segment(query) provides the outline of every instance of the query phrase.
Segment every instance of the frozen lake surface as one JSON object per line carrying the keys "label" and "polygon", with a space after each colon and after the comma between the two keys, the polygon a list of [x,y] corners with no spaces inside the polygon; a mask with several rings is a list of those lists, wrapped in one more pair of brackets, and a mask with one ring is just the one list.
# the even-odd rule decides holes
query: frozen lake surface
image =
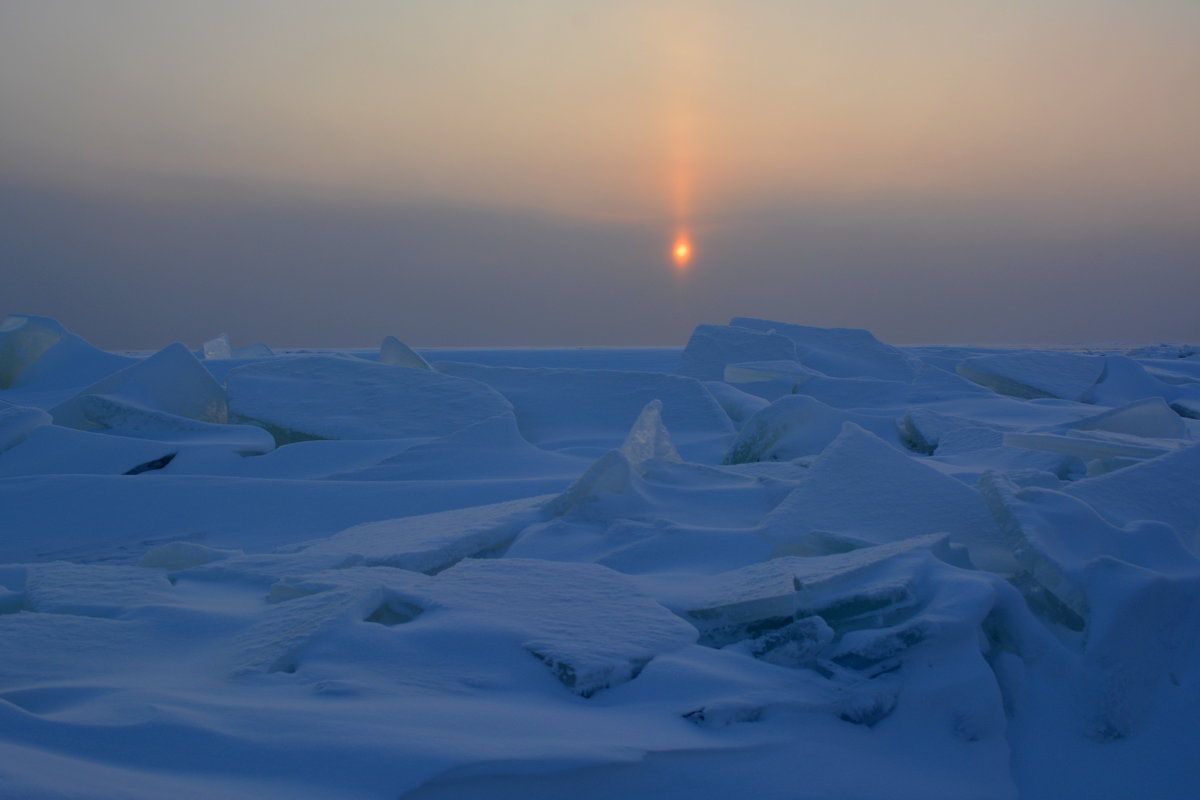
{"label": "frozen lake surface", "polygon": [[1196,798],[1200,785],[1200,349],[1184,345],[1036,348],[892,347],[866,332],[747,319],[698,327],[686,346],[645,348],[413,349],[389,336],[378,349],[278,351],[216,337],[194,350],[178,343],[149,354],[104,353],[51,319],[10,315],[0,326],[0,797],[25,798],[781,798]]}

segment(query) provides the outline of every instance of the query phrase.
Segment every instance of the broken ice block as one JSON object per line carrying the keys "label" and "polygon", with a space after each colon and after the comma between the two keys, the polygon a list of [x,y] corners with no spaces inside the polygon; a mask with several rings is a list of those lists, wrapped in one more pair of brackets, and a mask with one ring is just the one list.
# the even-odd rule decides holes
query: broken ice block
{"label": "broken ice block", "polygon": [[495,415],[511,413],[511,406],[499,393],[480,383],[426,370],[400,369],[359,359],[330,356],[278,357],[246,364],[231,370],[226,377],[233,421],[256,424],[272,432],[279,444],[315,439],[429,438],[444,436]]}
{"label": "broken ice block", "polygon": [[101,428],[101,424],[89,418],[80,398],[96,395],[109,397],[124,405],[160,411],[203,422],[222,424],[227,421],[226,393],[188,349],[181,344],[176,343],[82,390],[73,398],[51,410],[56,424],[85,430]]}
{"label": "broken ice block", "polygon": [[621,449],[622,453],[628,458],[631,464],[638,466],[647,461],[654,460],[681,461],[680,457],[671,442],[669,434],[661,419],[662,401],[656,398],[645,406],[631,428]]}
{"label": "broken ice block", "polygon": [[756,331],[745,328],[702,324],[695,328],[682,354],[676,373],[703,380],[725,380],[725,368],[731,363],[754,361],[794,361],[796,349],[794,344],[788,339],[773,333]]}
{"label": "broken ice block", "polygon": [[427,361],[405,344],[395,337],[389,335],[384,338],[381,344],[378,361],[383,364],[429,370],[431,368]]}
{"label": "broken ice block", "polygon": [[213,339],[203,342],[202,349],[203,358],[207,360],[224,359],[228,359],[232,357],[232,344],[230,338],[227,333],[223,333]]}
{"label": "broken ice block", "polygon": [[819,453],[840,434],[844,424],[851,421],[893,441],[897,441],[896,424],[890,416],[874,417],[864,414],[836,409],[806,395],[790,395],[781,398],[755,414],[743,425],[724,460],[727,465],[766,461],[788,460]]}
{"label": "broken ice block", "polygon": [[[751,318],[735,318],[730,323],[731,327],[773,333],[790,340],[795,346],[796,354],[793,359],[825,375],[840,378],[868,377],[886,380],[906,381],[915,378],[921,363],[914,357],[880,341],[868,331],[859,329],[811,327]],[[740,360],[775,360],[765,358]]]}
{"label": "broken ice block", "polygon": [[514,642],[544,663],[564,686],[585,697],[632,679],[657,655],[679,649],[696,641],[695,629],[639,591],[628,577],[599,565],[562,563],[523,559],[465,560],[433,579],[426,590],[443,608],[513,637]]}
{"label": "broken ice block", "polygon": [[1106,358],[1054,352],[1020,352],[1016,353],[980,356],[963,360],[956,369],[959,375],[1002,394],[1020,398],[1059,398],[1083,402],[1093,387],[1104,375]]}

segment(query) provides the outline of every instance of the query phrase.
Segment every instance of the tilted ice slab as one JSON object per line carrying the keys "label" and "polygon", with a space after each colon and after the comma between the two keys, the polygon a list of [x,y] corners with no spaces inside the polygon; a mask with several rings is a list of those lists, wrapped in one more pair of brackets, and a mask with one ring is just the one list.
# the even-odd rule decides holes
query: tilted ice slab
{"label": "tilted ice slab", "polygon": [[295,671],[300,652],[331,627],[358,620],[400,625],[421,617],[424,625],[437,624],[448,630],[486,628],[491,636],[500,635],[539,659],[564,686],[585,697],[636,677],[655,656],[694,643],[697,631],[642,592],[625,576],[600,566],[519,559],[465,560],[434,577],[382,567],[339,570],[281,581],[272,588],[271,596],[278,604],[261,623],[240,638],[248,647],[241,671]]}
{"label": "tilted ice slab", "polygon": [[[1015,592],[995,576],[961,568],[947,562],[960,560],[943,535],[933,535],[822,557],[780,558],[718,575],[663,583],[662,602],[699,627],[702,644],[746,655],[777,666],[812,671],[839,691],[826,710],[851,723],[874,725],[898,710],[898,698],[909,692],[942,706],[946,728],[971,741],[1002,738],[1005,717],[998,686],[983,658],[985,619],[1003,636],[1022,641],[1028,620]],[[955,672],[957,680],[931,691],[921,678],[937,662],[939,669]],[[744,718],[756,712],[752,704],[741,703]]]}
{"label": "tilted ice slab", "polygon": [[844,423],[851,422],[890,442],[898,442],[897,425],[892,416],[874,416],[837,409],[805,395],[789,395],[781,398],[752,416],[741,428],[725,459],[725,463],[732,464],[774,460],[787,460],[819,453],[841,433]]}
{"label": "tilted ice slab", "polygon": [[429,370],[431,368],[427,361],[408,346],[394,336],[386,336],[381,343],[378,359],[379,363],[390,365]]}
{"label": "tilted ice slab", "polygon": [[207,361],[218,361],[232,359],[257,359],[273,357],[274,353],[267,345],[259,343],[244,346],[234,347],[227,333],[223,333],[213,339],[204,342],[201,348],[201,356]]}
{"label": "tilted ice slab", "polygon": [[131,359],[101,351],[67,330],[56,320],[41,316],[9,314],[0,323],[0,390],[19,388],[50,390],[63,390],[93,382],[132,363]]}
{"label": "tilted ice slab", "polygon": [[1119,526],[1142,520],[1157,520],[1172,526],[1192,552],[1200,554],[1200,444],[1192,444],[1184,449],[1103,475],[1075,482],[1065,489],[1066,493],[1086,502],[1108,520]]}
{"label": "tilted ice slab", "polygon": [[438,362],[435,366],[440,372],[484,382],[496,389],[512,402],[521,432],[530,442],[552,449],[594,456],[623,442],[630,426],[648,403],[658,398],[662,404],[661,416],[681,454],[695,460],[718,460],[734,430],[727,415],[701,382],[691,378],[658,373],[544,368],[489,367],[451,362]]}
{"label": "tilted ice slab", "polygon": [[1071,429],[1083,431],[1100,431],[1148,438],[1189,439],[1187,428],[1179,414],[1173,411],[1161,397],[1146,397],[1070,424]]}
{"label": "tilted ice slab", "polygon": [[119,433],[123,436],[178,443],[182,446],[224,447],[241,455],[257,455],[269,452],[275,448],[275,442],[271,434],[257,426],[220,424],[200,420],[130,404],[106,395],[93,394],[79,397],[75,401],[86,418],[101,430]]}
{"label": "tilted ice slab", "polygon": [[861,545],[880,544],[932,533],[949,533],[953,542],[967,547],[977,566],[1002,569],[1008,561],[993,522],[978,492],[895,448],[849,421],[839,436],[818,456],[805,479],[769,516],[763,526],[782,548],[797,548],[799,552],[815,554],[834,552]]}
{"label": "tilted ice slab", "polygon": [[[783,627],[797,619],[814,615],[824,605],[842,602],[845,591],[854,591],[853,584],[866,585],[864,579],[889,568],[881,565],[892,563],[915,552],[942,551],[945,557],[950,557],[945,534],[937,534],[820,557],[781,557],[709,577],[693,576],[663,602],[689,620],[701,630],[701,642],[717,647]],[[887,603],[863,603],[862,614],[875,613],[885,606],[901,602],[910,607],[915,601],[899,592]],[[841,620],[846,614],[830,612],[828,622]],[[880,593],[864,588],[863,594]],[[833,585],[841,587],[834,591],[827,591]]]}
{"label": "tilted ice slab", "polygon": [[704,381],[704,385],[727,414],[735,427],[740,428],[753,414],[769,405],[769,401],[763,397],[750,393],[721,381]]}
{"label": "tilted ice slab", "polygon": [[[164,413],[191,420],[220,424],[227,422],[228,414],[225,392],[188,349],[181,344],[175,343],[147,358],[111,375],[79,392],[76,396],[52,409],[55,424],[87,430],[106,429],[127,422],[136,428],[142,411],[150,412],[145,415],[160,424],[165,420]],[[89,416],[89,412],[97,413],[97,420]]]}
{"label": "tilted ice slab", "polygon": [[796,347],[789,339],[774,333],[757,331],[746,328],[702,324],[695,328],[680,358],[677,374],[704,380],[726,380],[725,373],[728,365],[740,362],[771,361],[795,362]]}
{"label": "tilted ice slab", "polygon": [[545,496],[476,507],[368,523],[352,527],[333,536],[304,545],[302,551],[309,554],[328,554],[351,553],[361,557],[365,564],[387,566],[434,574],[468,557],[480,557],[502,551],[524,527],[540,519]]}
{"label": "tilted ice slab", "polygon": [[[889,380],[910,380],[915,376],[920,364],[918,360],[899,349],[881,342],[868,331],[859,329],[810,327],[766,320],[739,317],[731,320],[731,327],[774,333],[793,341],[796,352],[795,360],[828,376],[845,378],[866,377]],[[762,358],[742,360],[774,360]]]}
{"label": "tilted ice slab", "polygon": [[510,404],[496,392],[481,383],[424,370],[405,369],[358,359],[327,356],[278,357],[237,367],[227,375],[231,420],[263,426],[273,434],[279,444],[314,439],[429,438],[447,435],[489,417],[512,412]]}
{"label": "tilted ice slab", "polygon": [[966,359],[958,364],[957,372],[965,378],[1005,395],[1028,399],[1051,397],[1084,402],[1098,381],[1104,376],[1105,359],[1101,357],[1052,352],[1021,352],[982,356]]}
{"label": "tilted ice slab", "polygon": [[[1019,562],[1033,580],[1079,617],[1075,625],[1084,631],[1083,650],[1089,668],[1081,677],[1092,698],[1088,734],[1099,739],[1122,738],[1136,731],[1159,698],[1182,683],[1200,675],[1194,659],[1200,643],[1196,632],[1200,624],[1200,561],[1185,548],[1174,528],[1162,522],[1143,520],[1119,527],[1103,519],[1090,505],[1065,493],[1036,488],[1018,489],[999,475],[989,475],[980,484]],[[1072,621],[1051,605],[1041,604],[1041,612],[1053,622],[1070,626]]]}
{"label": "tilted ice slab", "polygon": [[438,605],[494,630],[509,632],[523,648],[541,660],[566,687],[586,697],[602,689],[635,678],[655,656],[687,646],[696,640],[697,630],[641,592],[629,578],[599,565],[558,563],[526,559],[466,560],[436,577],[427,587]]}

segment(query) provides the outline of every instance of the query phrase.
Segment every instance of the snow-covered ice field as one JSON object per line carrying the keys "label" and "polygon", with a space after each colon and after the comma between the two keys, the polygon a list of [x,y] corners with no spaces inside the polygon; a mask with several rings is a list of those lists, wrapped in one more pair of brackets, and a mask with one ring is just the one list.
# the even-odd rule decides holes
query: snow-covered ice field
{"label": "snow-covered ice field", "polygon": [[866,332],[745,319],[698,327],[684,349],[413,350],[390,336],[374,350],[281,352],[216,337],[195,351],[176,343],[150,355],[104,353],[51,319],[10,315],[0,326],[0,798],[379,798],[1197,798],[1200,779],[1200,351],[1186,346],[1053,350],[889,346]]}

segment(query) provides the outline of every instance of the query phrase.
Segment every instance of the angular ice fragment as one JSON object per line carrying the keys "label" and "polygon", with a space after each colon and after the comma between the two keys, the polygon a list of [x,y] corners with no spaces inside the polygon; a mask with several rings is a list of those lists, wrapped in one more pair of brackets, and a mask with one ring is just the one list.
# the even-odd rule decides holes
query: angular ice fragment
{"label": "angular ice fragment", "polygon": [[117,404],[165,412],[190,419],[219,424],[226,423],[228,414],[225,393],[189,350],[181,344],[175,343],[149,357],[130,366],[84,389],[73,398],[51,410],[56,424],[85,430],[105,427],[100,423],[89,418],[83,398],[98,396],[111,398]]}
{"label": "angular ice fragment", "polygon": [[1101,405],[1116,406],[1129,403],[1132,401],[1155,396],[1173,396],[1179,389],[1163,381],[1148,372],[1142,365],[1131,359],[1120,355],[1105,355],[1105,369],[1104,374],[1085,399],[1089,402]]}
{"label": "angular ice fragment", "polygon": [[671,442],[669,434],[661,419],[662,401],[656,398],[645,406],[631,428],[620,450],[636,468],[644,462],[652,460],[680,461],[681,459]]}
{"label": "angular ice fragment", "polygon": [[0,321],[0,389],[8,389],[15,385],[20,373],[68,335],[65,329],[54,320],[42,317],[9,314]]}
{"label": "angular ice fragment", "polygon": [[442,608],[512,636],[515,642],[542,661],[567,688],[585,697],[636,677],[652,658],[695,642],[696,630],[638,590],[628,577],[598,565],[561,563],[522,559],[466,560],[434,578],[427,590]]}
{"label": "angular ice fragment", "polygon": [[1180,415],[1174,412],[1161,397],[1149,397],[1104,412],[1071,425],[1075,430],[1092,431],[1103,431],[1147,438],[1166,438],[1183,439],[1188,438],[1188,431]]}
{"label": "angular ice fragment", "polygon": [[269,452],[275,448],[275,441],[268,432],[257,426],[219,424],[197,420],[162,411],[131,404],[109,395],[82,395],[75,400],[86,418],[104,430],[115,432],[128,437],[143,438],[201,445],[226,446],[241,455],[256,455]]}
{"label": "angular ice fragment", "polygon": [[788,378],[794,391],[811,379],[822,374],[795,361],[759,361],[757,362],[744,362],[726,365],[724,373],[724,382],[738,384],[774,381],[781,378]]}
{"label": "angular ice fragment", "polygon": [[751,654],[763,661],[781,666],[796,668],[812,666],[823,649],[833,641],[835,632],[821,616],[800,617],[787,625],[764,634],[755,639],[751,646]]}
{"label": "angular ice fragment", "polygon": [[[796,355],[792,358],[806,366],[832,377],[845,378],[867,377],[888,380],[905,381],[914,379],[921,364],[916,358],[879,340],[868,331],[859,329],[811,327],[751,318],[733,318],[730,327],[773,333],[790,340],[795,345]],[[775,360],[766,358],[738,360]]]}
{"label": "angular ice fragment", "polygon": [[848,421],[837,438],[820,454],[799,486],[768,516],[764,526],[767,533],[781,545],[816,554],[842,548],[848,539],[863,544],[880,544],[938,532],[949,533],[953,542],[965,546],[977,567],[1002,569],[1009,559],[1001,544],[995,526],[978,492],[891,445]]}
{"label": "angular ice fragment", "polygon": [[549,449],[594,457],[623,443],[632,421],[651,400],[659,399],[662,403],[661,415],[676,448],[689,461],[717,460],[733,431],[731,420],[701,382],[687,377],[649,372],[589,369],[495,367],[453,362],[438,362],[434,367],[441,373],[484,382],[504,395],[513,405],[522,435],[533,444]]}
{"label": "angular ice fragment", "polygon": [[1085,459],[1131,458],[1145,459],[1159,456],[1177,449],[1168,443],[1134,437],[1122,438],[1119,434],[1089,433],[1071,431],[1066,435],[1043,433],[1022,433],[1012,432],[1003,434],[1003,442],[1006,446],[1079,457]]}
{"label": "angular ice fragment", "polygon": [[727,414],[735,426],[740,426],[755,413],[769,405],[769,401],[762,397],[748,393],[721,381],[705,381],[704,385]]}
{"label": "angular ice fragment", "polygon": [[545,496],[476,507],[367,523],[349,528],[331,537],[309,543],[302,548],[305,554],[328,554],[351,553],[361,556],[367,566],[387,566],[433,574],[469,557],[483,557],[500,553],[523,528],[540,519]]}
{"label": "angular ice fragment", "polygon": [[227,333],[222,333],[213,339],[204,342],[202,346],[202,352],[204,360],[227,359],[232,358],[232,344],[230,338]]}
{"label": "angular ice fragment", "polygon": [[247,364],[232,369],[227,376],[232,420],[256,424],[272,432],[279,444],[314,439],[422,438],[444,436],[495,415],[511,413],[511,405],[499,393],[480,383],[426,370],[403,370],[363,360],[330,356],[281,357]]}
{"label": "angular ice fragment", "polygon": [[381,363],[393,366],[398,366],[429,370],[431,368],[427,361],[405,344],[395,337],[388,335],[382,340],[378,360]]}
{"label": "angular ice fragment", "polygon": [[907,560],[928,558],[931,551],[946,553],[946,537],[938,534],[824,557],[780,557],[707,578],[697,578],[686,594],[669,600],[668,604],[699,628],[702,644],[718,647],[785,628],[795,620],[820,615],[833,627],[854,628],[859,618],[874,615],[898,600],[910,614],[914,604],[907,590],[897,593],[895,580],[879,581],[875,573],[889,574]]}
{"label": "angular ice fragment", "polygon": [[752,361],[794,361],[796,349],[793,343],[783,336],[734,327],[702,324],[695,328],[682,354],[676,373],[703,380],[724,380],[726,366],[732,363]]}
{"label": "angular ice fragment", "polygon": [[131,359],[101,351],[67,330],[54,319],[30,315],[9,314],[0,321],[0,390],[21,386],[34,385],[49,388],[63,388],[76,386],[94,381],[131,363]]}
{"label": "angular ice fragment", "polygon": [[839,435],[845,423],[852,421],[880,436],[896,441],[896,424],[891,417],[873,417],[863,414],[836,409],[806,395],[790,395],[781,398],[755,414],[743,425],[724,460],[725,464],[738,464],[765,461],[789,460],[819,453]]}
{"label": "angular ice fragment", "polygon": [[179,571],[225,559],[241,553],[238,551],[217,549],[190,542],[176,541],[155,547],[145,553],[137,566],[148,568],[161,568],[170,571]]}
{"label": "angular ice fragment", "polygon": [[1165,523],[1150,521],[1135,522],[1122,529],[1106,521],[1089,505],[1065,493],[1037,488],[1018,489],[999,475],[989,474],[979,484],[1010,543],[1018,562],[1040,583],[1081,616],[1087,616],[1086,571],[1090,562],[1103,557],[1113,557],[1148,569],[1173,571],[1180,566],[1195,562],[1195,558],[1187,551],[1175,530]]}
{"label": "angular ice fragment", "polygon": [[1097,477],[1075,482],[1064,489],[1067,494],[1085,501],[1108,520],[1120,527],[1139,520],[1157,520],[1172,525],[1193,553],[1200,553],[1200,444],[1193,444],[1177,451]]}
{"label": "angular ice fragment", "polygon": [[[1017,490],[998,476],[987,476],[981,485],[1029,576],[1082,620],[1086,636],[1081,642],[1088,669],[1082,673],[1082,688],[1093,704],[1092,735],[1103,739],[1120,738],[1136,731],[1162,697],[1178,685],[1178,676],[1193,669],[1199,641],[1194,634],[1200,624],[1200,561],[1186,550],[1175,530],[1165,523],[1143,520],[1118,527],[1103,519],[1092,507],[1068,494],[1040,489]],[[1035,610],[1054,613],[1054,604],[1040,606],[1030,601]],[[1124,473],[1094,480],[1099,483]],[[1133,466],[1127,472],[1146,468]]]}
{"label": "angular ice fragment", "polygon": [[1083,402],[1105,371],[1105,358],[1057,352],[1020,352],[975,357],[962,360],[956,369],[959,375],[1002,394],[1023,398],[1059,398]]}
{"label": "angular ice fragment", "polygon": [[583,475],[567,487],[562,494],[545,504],[545,513],[554,516],[561,516],[570,512],[583,509],[598,502],[606,495],[625,495],[634,492],[637,470],[622,450],[610,450],[588,468]]}
{"label": "angular ice fragment", "polygon": [[[233,639],[232,655],[235,661],[231,674],[238,676],[259,672],[297,673],[304,651],[323,637],[335,634],[338,629],[351,623],[365,621],[387,602],[389,588],[396,586],[402,591],[409,589],[412,573],[374,568],[373,580],[318,592],[268,606],[260,620]],[[418,574],[415,578],[425,578]]]}

